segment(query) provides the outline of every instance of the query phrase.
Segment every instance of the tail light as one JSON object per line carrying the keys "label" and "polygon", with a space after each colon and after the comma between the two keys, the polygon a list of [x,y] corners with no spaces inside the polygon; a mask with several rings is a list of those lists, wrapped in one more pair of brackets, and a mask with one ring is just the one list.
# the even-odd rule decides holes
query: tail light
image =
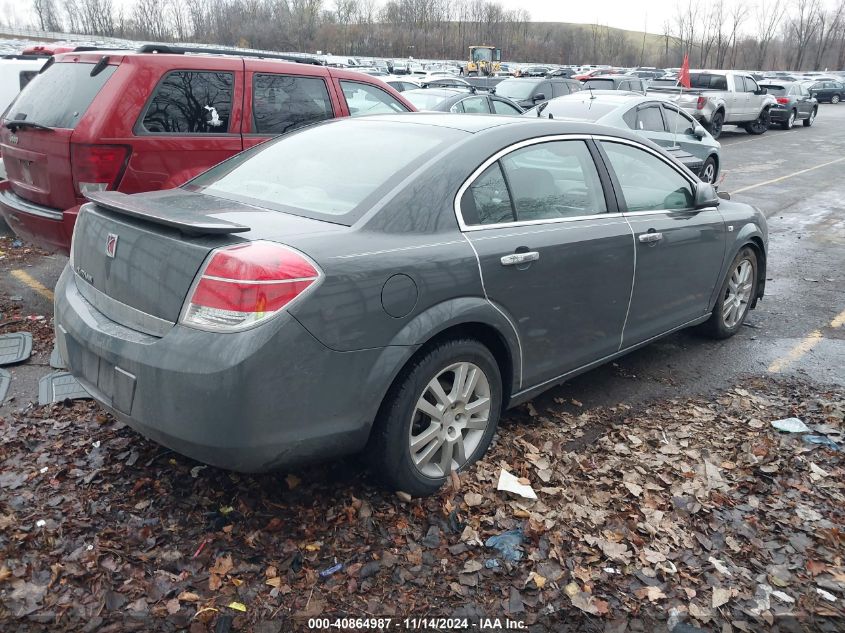
{"label": "tail light", "polygon": [[212,252],[189,294],[180,321],[185,325],[209,331],[228,332],[244,330],[270,318],[289,305],[317,282],[321,275],[317,266],[301,253],[286,246],[269,242],[257,241],[246,244],[222,248]]}
{"label": "tail light", "polygon": [[92,191],[102,191],[116,188],[124,172],[129,155],[129,147],[117,145],[95,145],[71,144],[71,163],[74,186],[81,197]]}
{"label": "tail light", "polygon": [[788,104],[789,100],[787,97],[777,97],[776,100],[778,104],[784,105]]}
{"label": "tail light", "polygon": [[699,110],[703,109],[705,106],[707,102],[707,98],[705,96],[701,95],[697,98],[696,108]]}

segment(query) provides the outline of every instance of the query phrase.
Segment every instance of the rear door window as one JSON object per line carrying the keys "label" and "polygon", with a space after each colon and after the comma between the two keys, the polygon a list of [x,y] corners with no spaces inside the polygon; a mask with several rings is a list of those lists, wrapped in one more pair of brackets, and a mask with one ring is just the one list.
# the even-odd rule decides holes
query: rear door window
{"label": "rear door window", "polygon": [[463,107],[463,112],[467,113],[486,114],[491,114],[486,96],[476,96],[464,99],[460,102]]}
{"label": "rear door window", "polygon": [[584,141],[555,141],[530,146],[512,152],[501,159],[502,164],[512,197],[514,209],[517,221],[527,221],[576,217],[606,212],[606,205],[600,179],[591,155]]}
{"label": "rear door window", "polygon": [[155,134],[226,134],[229,130],[230,119],[232,108],[234,78],[233,73],[201,71],[174,71],[166,75],[156,88],[142,118],[141,127],[144,132]]}
{"label": "rear door window", "polygon": [[94,63],[54,63],[41,74],[36,76],[29,82],[8,111],[7,119],[24,120],[55,128],[74,129],[96,96],[116,70],[116,66],[110,64],[92,77],[91,73]]}
{"label": "rear door window", "polygon": [[253,78],[253,112],[254,132],[261,134],[283,134],[294,129],[320,121],[333,118],[334,114],[326,83],[322,78],[266,74],[255,74]]}
{"label": "rear door window", "polygon": [[494,112],[500,115],[518,115],[522,113],[519,109],[504,101],[497,99],[491,99]]}
{"label": "rear door window", "polygon": [[372,85],[353,81],[340,80],[340,85],[350,113],[352,117],[374,114],[385,114],[408,111],[406,107],[387,92]]}
{"label": "rear door window", "polygon": [[639,131],[648,131],[661,132],[665,131],[664,123],[659,106],[649,106],[644,108],[639,108],[637,115],[637,124],[636,129]]}
{"label": "rear door window", "polygon": [[694,134],[694,121],[687,115],[670,106],[664,104],[662,107],[666,123],[667,132],[688,135]]}
{"label": "rear door window", "polygon": [[461,210],[464,221],[467,225],[486,225],[506,223],[514,221],[514,213],[507,185],[504,179],[498,160],[488,167],[472,184],[464,193],[461,200]]}

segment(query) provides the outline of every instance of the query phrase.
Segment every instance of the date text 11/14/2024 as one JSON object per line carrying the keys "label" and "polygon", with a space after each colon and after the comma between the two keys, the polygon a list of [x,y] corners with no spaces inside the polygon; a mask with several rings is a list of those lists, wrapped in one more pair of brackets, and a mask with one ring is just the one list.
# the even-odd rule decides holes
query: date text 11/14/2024
{"label": "date text 11/14/2024", "polygon": [[437,631],[462,630],[489,631],[512,630],[526,630],[527,626],[524,621],[505,618],[480,618],[477,623],[465,618],[439,618],[433,617],[411,618],[345,618],[310,618],[307,623],[310,630],[354,630],[387,631],[391,630],[410,631],[424,630]]}

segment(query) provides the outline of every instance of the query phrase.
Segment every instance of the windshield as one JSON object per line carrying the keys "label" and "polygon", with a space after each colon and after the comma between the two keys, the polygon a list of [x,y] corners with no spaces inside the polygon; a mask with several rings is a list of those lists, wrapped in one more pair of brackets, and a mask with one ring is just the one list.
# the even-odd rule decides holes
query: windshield
{"label": "windshield", "polygon": [[473,48],[471,50],[472,60],[475,62],[483,61],[488,62],[492,61],[492,49],[486,48]]}
{"label": "windshield", "polygon": [[200,175],[184,186],[189,190],[283,212],[349,225],[400,180],[441,149],[465,135],[456,129],[409,123],[379,122],[376,117],[368,119],[344,119],[311,127],[281,137],[240,154]]}
{"label": "windshield", "polygon": [[513,79],[503,81],[497,85],[495,94],[517,101],[525,100],[529,98],[533,90],[537,85],[538,82],[524,79]]}
{"label": "windshield", "polygon": [[407,99],[419,110],[433,110],[448,97],[453,95],[439,90],[420,89],[403,92],[403,96]]}
{"label": "windshield", "polygon": [[74,129],[98,93],[118,67],[109,65],[91,78],[93,63],[80,63],[54,63],[45,71],[31,80],[9,109],[6,120],[22,120],[43,125],[48,127]]}

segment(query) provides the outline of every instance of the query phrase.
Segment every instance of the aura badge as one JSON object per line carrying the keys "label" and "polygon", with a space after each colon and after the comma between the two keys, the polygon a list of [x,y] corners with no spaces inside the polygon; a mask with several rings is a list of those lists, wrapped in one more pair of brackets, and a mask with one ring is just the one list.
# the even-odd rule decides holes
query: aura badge
{"label": "aura badge", "polygon": [[115,258],[116,252],[118,241],[118,235],[109,233],[107,237],[106,244],[106,253],[109,258]]}

